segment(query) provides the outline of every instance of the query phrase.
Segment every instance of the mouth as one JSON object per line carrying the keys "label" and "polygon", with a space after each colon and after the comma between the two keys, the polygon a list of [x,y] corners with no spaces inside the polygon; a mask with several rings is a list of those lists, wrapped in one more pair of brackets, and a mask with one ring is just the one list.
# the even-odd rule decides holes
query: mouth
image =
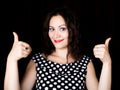
{"label": "mouth", "polygon": [[59,43],[63,41],[65,39],[60,39],[62,40],[54,40],[55,43]]}

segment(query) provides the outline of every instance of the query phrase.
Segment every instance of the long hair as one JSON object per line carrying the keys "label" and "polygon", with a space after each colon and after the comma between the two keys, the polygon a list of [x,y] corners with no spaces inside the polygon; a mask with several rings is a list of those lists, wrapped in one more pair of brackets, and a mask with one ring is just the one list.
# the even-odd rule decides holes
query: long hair
{"label": "long hair", "polygon": [[80,57],[82,54],[82,45],[81,47],[82,43],[80,42],[81,36],[79,31],[80,29],[80,23],[78,23],[77,16],[76,18],[75,14],[72,14],[74,13],[67,8],[65,7],[62,8],[57,8],[53,10],[51,11],[53,12],[48,13],[45,20],[43,27],[43,37],[44,43],[42,49],[43,49],[43,53],[46,55],[48,55],[52,53],[55,49],[55,48],[50,39],[48,35],[49,25],[49,24],[51,17],[58,15],[62,16],[65,21],[66,24],[68,29],[69,34],[68,41],[68,56],[69,54],[73,56],[72,57],[76,59],[80,58]]}

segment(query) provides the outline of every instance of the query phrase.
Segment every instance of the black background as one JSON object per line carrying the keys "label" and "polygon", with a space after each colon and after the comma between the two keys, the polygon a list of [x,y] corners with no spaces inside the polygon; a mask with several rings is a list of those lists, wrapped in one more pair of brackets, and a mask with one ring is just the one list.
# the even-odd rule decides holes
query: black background
{"label": "black background", "polygon": [[[4,79],[6,64],[6,59],[9,52],[12,46],[13,42],[13,36],[12,32],[15,31],[19,35],[19,39],[28,43],[32,46],[33,52],[38,51],[41,49],[42,41],[41,43],[41,38],[40,38],[42,30],[41,30],[44,18],[48,11],[56,7],[63,6],[67,6],[71,8],[71,10],[75,11],[80,19],[81,30],[83,36],[85,49],[87,54],[93,58],[94,58],[94,63],[96,71],[98,77],[99,79],[99,75],[101,67],[101,62],[95,58],[93,56],[93,51],[92,53],[93,46],[100,43],[104,43],[105,39],[109,37],[111,37],[110,45],[109,46],[110,52],[112,59],[113,64],[112,77],[112,89],[116,87],[117,89],[115,82],[119,82],[114,78],[119,76],[118,75],[116,68],[117,69],[119,65],[118,61],[115,56],[115,51],[119,51],[117,47],[117,46],[119,42],[115,43],[115,32],[120,30],[119,29],[119,3],[115,1],[109,0],[38,0],[34,1],[30,0],[11,0],[7,1],[1,1],[1,7],[0,11],[1,15],[0,16],[1,18],[0,23],[1,21],[0,34],[0,90],[3,90]],[[23,74],[27,64],[29,60],[29,57],[24,60],[19,61],[20,81]],[[118,37],[116,40],[119,41]]]}

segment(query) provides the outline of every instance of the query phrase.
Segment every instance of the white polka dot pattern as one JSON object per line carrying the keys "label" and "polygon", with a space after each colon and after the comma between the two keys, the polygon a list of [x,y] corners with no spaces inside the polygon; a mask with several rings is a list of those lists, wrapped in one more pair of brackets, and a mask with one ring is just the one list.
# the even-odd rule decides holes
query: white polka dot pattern
{"label": "white polka dot pattern", "polygon": [[33,62],[34,61],[36,65],[37,74],[36,75],[37,78],[36,83],[36,90],[83,90],[85,89],[85,85],[86,73],[87,66],[90,60],[90,58],[84,55],[82,58],[74,62],[67,64],[61,64],[55,63],[49,60],[48,60],[45,58],[39,53],[35,54],[32,58]]}

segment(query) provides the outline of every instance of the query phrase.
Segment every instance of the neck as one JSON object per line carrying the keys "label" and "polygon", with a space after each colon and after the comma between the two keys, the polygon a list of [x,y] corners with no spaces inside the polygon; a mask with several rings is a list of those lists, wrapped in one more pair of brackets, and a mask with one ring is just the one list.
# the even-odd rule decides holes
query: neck
{"label": "neck", "polygon": [[66,58],[68,53],[68,50],[66,49],[56,49],[54,53],[55,54],[60,57]]}

